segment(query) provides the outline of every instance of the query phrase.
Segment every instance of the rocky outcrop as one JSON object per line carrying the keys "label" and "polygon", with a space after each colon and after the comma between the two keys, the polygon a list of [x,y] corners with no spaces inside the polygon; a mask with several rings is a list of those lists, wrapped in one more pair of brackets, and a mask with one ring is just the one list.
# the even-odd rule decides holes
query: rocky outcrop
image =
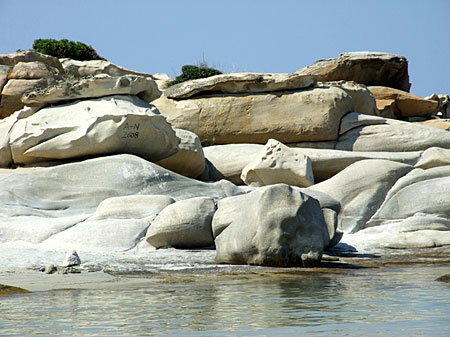
{"label": "rocky outcrop", "polygon": [[224,178],[238,185],[243,185],[244,183],[241,178],[243,168],[256,158],[263,147],[261,144],[227,144],[225,145],[216,145],[204,147],[203,149],[205,157],[214,167]]}
{"label": "rocky outcrop", "polygon": [[339,223],[338,228],[346,233],[355,232],[362,228],[383,202],[385,197],[388,192],[398,179],[410,172],[414,167],[409,165],[383,160],[364,160],[353,164],[331,178],[321,183],[315,185],[309,188],[310,189],[328,194],[333,198],[339,201],[342,207],[339,217]]}
{"label": "rocky outcrop", "polygon": [[393,54],[372,52],[351,52],[344,53],[338,58],[317,61],[312,65],[299,70],[295,73],[306,75],[313,75],[317,76],[317,81],[323,82],[344,80],[347,81],[352,81],[369,86],[385,86],[409,92],[410,87],[408,71],[408,63],[405,57]]}
{"label": "rocky outcrop", "polygon": [[215,202],[212,198],[204,197],[198,197],[179,201],[165,208],[151,224],[146,233],[146,239],[148,243],[157,248],[168,246],[172,246],[178,248],[194,248],[210,246],[214,244],[211,224],[214,213],[216,210]]}
{"label": "rocky outcrop", "polygon": [[258,93],[278,91],[294,90],[306,88],[312,86],[316,83],[314,76],[310,75],[286,74],[245,73],[244,73],[235,73],[231,74],[225,74],[217,75],[205,78],[186,81],[170,87],[164,91],[166,97],[174,99],[183,99],[188,98],[197,94],[239,94]]}
{"label": "rocky outcrop", "polygon": [[419,161],[415,165],[416,168],[428,169],[430,168],[450,165],[450,149],[445,149],[432,147],[424,151],[421,156]]}
{"label": "rocky outcrop", "polygon": [[273,139],[270,139],[256,157],[251,161],[242,169],[241,178],[246,185],[257,187],[281,183],[294,186],[307,187],[314,184],[314,175],[312,170],[311,161],[306,155],[300,153]]}
{"label": "rocky outcrop", "polygon": [[262,265],[282,267],[299,266],[315,266],[319,264],[324,249],[330,241],[327,227],[318,201],[285,185],[273,185],[253,192],[248,195],[245,211],[215,238],[216,252],[216,262],[221,263]]}
{"label": "rocky outcrop", "polygon": [[202,147],[198,136],[188,130],[174,129],[176,137],[180,139],[180,143],[178,145],[178,151],[174,154],[166,158],[156,162],[158,165],[187,177],[196,178],[200,176],[205,171],[205,159]]}
{"label": "rocky outcrop", "polygon": [[0,105],[0,118],[4,118],[10,115],[14,112],[23,108],[24,104],[21,100],[23,94],[34,89],[41,89],[53,85],[64,76],[64,71],[58,59],[53,57],[30,50],[28,51],[21,51],[9,54],[4,54],[0,55],[0,90],[1,94]]}
{"label": "rocky outcrop", "polygon": [[121,95],[81,101],[44,108],[29,117],[18,120],[14,125],[10,134],[10,144],[13,163],[31,163],[47,160],[73,159],[87,156],[126,153],[138,155],[147,160],[158,161],[178,151],[178,141],[174,132],[163,116],[159,114],[157,110],[135,96],[127,96]]}
{"label": "rocky outcrop", "polygon": [[379,116],[380,112],[378,111],[375,99],[371,92],[365,85],[361,84],[351,81],[335,81],[333,82],[318,82],[317,85],[319,87],[337,87],[345,91],[353,100],[355,109],[353,110],[356,112],[367,115]]}
{"label": "rocky outcrop", "polygon": [[134,95],[139,97],[146,102],[150,102],[159,97],[161,93],[157,87],[156,83],[153,79],[134,75],[128,75],[113,77],[102,74],[96,76],[73,81],[62,81],[53,86],[48,86],[42,89],[29,91],[22,96],[22,102],[25,104],[39,104],[46,105],[82,99],[87,99],[113,95]]}
{"label": "rocky outcrop", "polygon": [[98,75],[99,74],[106,74],[112,77],[118,77],[126,75],[133,75],[146,77],[151,79],[155,79],[152,75],[131,70],[121,67],[110,62],[105,60],[85,60],[83,61],[66,58],[59,59],[66,74],[69,74],[74,77],[79,78]]}
{"label": "rocky outcrop", "polygon": [[438,102],[432,100],[428,100],[401,90],[379,86],[371,86],[369,89],[375,97],[378,110],[380,111],[380,116],[391,118],[399,118],[401,119],[409,117],[424,117],[429,116],[436,112],[439,106]]}
{"label": "rocky outcrop", "polygon": [[440,129],[446,131],[450,131],[450,119],[430,119],[428,120],[427,120],[419,122],[414,122],[414,124]]}
{"label": "rocky outcrop", "polygon": [[345,114],[355,110],[352,98],[342,90],[336,87],[323,88],[319,87],[294,91],[289,91],[251,94],[219,95],[213,95],[182,100],[173,100],[164,96],[152,102],[174,127],[191,131],[197,134],[202,142],[211,142],[215,144],[240,143],[266,143],[268,139],[274,138],[284,143],[288,143],[304,141],[313,141],[336,140],[338,135],[339,121]]}
{"label": "rocky outcrop", "polygon": [[163,208],[175,201],[199,197],[206,197],[217,200],[243,192],[229,182],[205,183],[184,177],[164,169],[159,166],[132,155],[116,155],[50,167],[22,168],[11,170],[0,170],[0,242],[20,241],[39,244],[47,249],[73,249],[89,251],[120,251],[132,248],[143,238],[149,225]]}
{"label": "rocky outcrop", "polygon": [[388,193],[382,204],[372,218],[363,225],[360,231],[346,239],[349,243],[361,244],[362,241],[365,246],[374,247],[403,249],[408,248],[431,248],[450,244],[450,200],[448,192],[450,185],[450,166],[430,168],[426,170],[416,169],[398,180]]}

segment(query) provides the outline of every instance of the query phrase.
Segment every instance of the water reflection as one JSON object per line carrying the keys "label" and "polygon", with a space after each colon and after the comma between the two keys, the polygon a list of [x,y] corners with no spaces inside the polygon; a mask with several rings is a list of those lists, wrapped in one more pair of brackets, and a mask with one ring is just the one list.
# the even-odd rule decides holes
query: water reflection
{"label": "water reflection", "polygon": [[450,310],[450,286],[432,280],[448,271],[449,266],[398,269],[386,268],[378,270],[354,270],[331,274],[309,274],[221,275],[202,277],[151,277],[146,284],[124,289],[89,290],[65,290],[34,293],[30,295],[2,298],[0,310],[0,335],[87,335],[92,336],[103,335],[160,335],[164,334],[190,336],[257,335],[297,335],[301,332],[317,335],[336,333],[354,335],[404,335],[421,334],[439,336],[440,331],[448,331]]}

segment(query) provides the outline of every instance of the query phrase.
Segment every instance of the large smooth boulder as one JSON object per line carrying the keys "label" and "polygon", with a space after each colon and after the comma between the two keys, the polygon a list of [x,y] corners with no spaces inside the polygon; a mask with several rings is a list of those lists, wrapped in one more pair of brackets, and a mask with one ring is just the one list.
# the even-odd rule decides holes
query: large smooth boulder
{"label": "large smooth boulder", "polygon": [[74,102],[62,105],[43,108],[27,118],[21,119],[15,123],[10,136],[10,144],[14,163],[31,163],[46,160],[53,160],[75,158],[88,156],[126,153],[138,155],[145,159],[152,161],[158,161],[175,153],[178,148],[178,141],[172,128],[154,107],[134,96],[119,95]]}
{"label": "large smooth boulder", "polygon": [[418,117],[429,116],[437,111],[439,104],[438,102],[432,100],[428,100],[413,94],[400,90],[387,87],[377,86],[370,86],[369,89],[375,97],[377,106],[381,116],[389,118],[397,118]]}
{"label": "large smooth boulder", "polygon": [[355,110],[352,98],[341,89],[334,87],[319,87],[294,91],[289,91],[249,94],[210,95],[181,100],[173,100],[164,96],[152,102],[174,127],[191,131],[197,134],[202,142],[210,142],[214,144],[243,143],[266,143],[268,139],[273,138],[285,143],[305,141],[337,140],[340,120],[345,114]]}
{"label": "large smooth boulder", "polygon": [[154,79],[152,75],[131,70],[122,67],[105,60],[86,60],[82,61],[78,60],[74,60],[69,58],[61,58],[59,60],[63,68],[66,73],[78,78],[90,76],[94,76],[100,74],[106,74],[114,77],[128,75],[133,75],[142,76]]}
{"label": "large smooth boulder", "polygon": [[203,148],[204,154],[207,159],[223,177],[237,185],[243,185],[244,183],[241,178],[241,174],[244,167],[253,160],[257,158],[259,152],[260,152],[264,145],[258,144],[226,144],[224,145],[218,145],[208,146]]}
{"label": "large smooth boulder", "polygon": [[199,197],[180,201],[166,207],[151,224],[146,233],[146,239],[149,244],[156,248],[167,246],[172,246],[176,248],[194,248],[210,246],[214,243],[211,224],[214,213],[216,210],[215,202],[212,198],[204,197]]}
{"label": "large smooth boulder", "polygon": [[176,99],[183,99],[188,98],[196,94],[230,94],[257,93],[287,90],[295,90],[313,86],[316,82],[315,77],[311,75],[256,73],[233,73],[231,74],[222,74],[204,78],[187,81],[171,86],[165,90],[164,95],[169,98]]}
{"label": "large smooth boulder", "polygon": [[314,64],[301,69],[295,73],[307,75],[316,75],[318,81],[322,82],[343,80],[350,81],[354,81],[369,86],[384,86],[398,89],[409,92],[410,87],[408,71],[408,63],[405,57],[393,54],[374,52],[351,52],[344,53],[338,58],[317,61]]}
{"label": "large smooth boulder", "polygon": [[176,137],[180,139],[180,142],[178,146],[178,152],[166,158],[156,162],[159,165],[172,171],[191,178],[196,178],[204,172],[205,168],[205,159],[202,146],[200,142],[199,137],[190,131],[174,128]]}
{"label": "large smooth boulder", "polygon": [[279,184],[259,189],[249,194],[249,202],[246,206],[244,212],[215,238],[216,252],[216,263],[263,265],[281,267],[300,266],[315,266],[319,264],[324,249],[330,241],[328,231],[319,202],[315,199],[293,189],[287,185]]}
{"label": "large smooth boulder", "polygon": [[341,203],[342,208],[339,217],[339,224],[338,228],[346,233],[356,232],[364,227],[366,223],[378,209],[383,202],[385,197],[397,180],[415,168],[410,165],[384,160],[377,160],[365,160],[359,161],[351,165],[333,177],[325,181],[310,187],[308,189],[322,192],[327,194]]}
{"label": "large smooth boulder", "polygon": [[274,139],[270,139],[259,153],[256,158],[249,162],[242,170],[241,178],[246,185],[257,187],[274,184],[282,183],[295,186],[303,187],[307,187],[314,184],[314,175],[312,170],[311,161],[307,156],[296,151],[281,143]]}
{"label": "large smooth boulder", "polygon": [[8,79],[37,79],[49,77],[55,77],[57,74],[55,68],[51,68],[47,65],[39,61],[32,62],[20,62],[14,65],[9,74]]}
{"label": "large smooth boulder", "polygon": [[95,98],[114,95],[136,95],[146,102],[150,102],[159,97],[161,94],[154,80],[146,77],[133,75],[128,75],[112,77],[108,75],[103,74],[74,81],[61,81],[53,86],[49,86],[39,90],[34,90],[26,92],[22,97],[22,102],[27,105],[34,104],[52,104],[81,99]]}
{"label": "large smooth boulder", "polygon": [[[250,192],[246,194],[237,195],[221,199],[217,204],[217,210],[214,215],[212,223],[212,229],[214,238],[215,238],[234,221],[240,217],[247,211],[247,205],[252,202],[254,195],[251,193],[260,193],[261,190],[269,187],[263,187]],[[329,233],[331,246],[338,242],[340,238],[337,228],[337,215],[341,209],[340,203],[327,194],[319,191],[304,188],[290,187],[294,190],[314,198],[317,199],[324,215],[324,219],[327,225]]]}

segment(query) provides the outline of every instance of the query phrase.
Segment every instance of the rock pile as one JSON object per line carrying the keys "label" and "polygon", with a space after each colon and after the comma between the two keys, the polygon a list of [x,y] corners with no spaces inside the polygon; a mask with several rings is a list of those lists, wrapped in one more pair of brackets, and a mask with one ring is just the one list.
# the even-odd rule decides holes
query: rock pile
{"label": "rock pile", "polygon": [[24,241],[41,248],[95,252],[125,251],[139,247],[157,249],[169,246],[181,249],[216,248],[216,263],[249,264],[287,267],[319,265],[323,252],[342,241],[360,248],[421,248],[450,245],[450,134],[447,130],[411,123],[428,119],[442,123],[448,114],[448,95],[438,95],[422,98],[411,94],[406,59],[402,56],[380,53],[347,53],[336,59],[320,61],[293,74],[266,74],[250,73],[224,74],[181,83],[166,89],[167,76],[138,73],[103,61],[60,60],[31,51],[0,56],[0,151],[0,242]]}

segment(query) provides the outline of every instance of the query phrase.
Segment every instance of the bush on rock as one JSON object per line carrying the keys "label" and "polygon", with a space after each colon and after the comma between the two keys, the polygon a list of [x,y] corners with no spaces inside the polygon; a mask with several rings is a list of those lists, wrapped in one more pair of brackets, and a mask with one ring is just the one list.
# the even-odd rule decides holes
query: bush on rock
{"label": "bush on rock", "polygon": [[33,44],[33,49],[40,53],[52,56],[59,58],[68,58],[81,61],[88,60],[106,60],[99,56],[92,46],[89,46],[81,42],[76,42],[63,39],[59,41],[54,39],[36,39]]}
{"label": "bush on rock", "polygon": [[203,67],[199,67],[191,65],[184,65],[182,68],[182,74],[178,76],[172,81],[168,83],[168,86],[172,86],[176,84],[184,82],[190,80],[204,78],[216,75],[222,74],[222,72],[218,70],[213,68]]}

